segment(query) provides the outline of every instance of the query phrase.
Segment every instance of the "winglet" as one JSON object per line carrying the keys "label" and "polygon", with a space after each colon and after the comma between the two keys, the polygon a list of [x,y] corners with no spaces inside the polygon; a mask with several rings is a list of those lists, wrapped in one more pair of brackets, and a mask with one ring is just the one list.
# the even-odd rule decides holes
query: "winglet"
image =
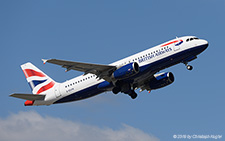
{"label": "winglet", "polygon": [[49,59],[47,59],[42,59],[44,65],[48,60]]}

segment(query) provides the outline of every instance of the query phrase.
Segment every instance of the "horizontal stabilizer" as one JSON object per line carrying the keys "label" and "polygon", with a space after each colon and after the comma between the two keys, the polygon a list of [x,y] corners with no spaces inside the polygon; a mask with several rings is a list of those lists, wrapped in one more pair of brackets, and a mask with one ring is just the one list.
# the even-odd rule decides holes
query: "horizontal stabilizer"
{"label": "horizontal stabilizer", "polygon": [[45,99],[45,95],[38,94],[40,95],[34,94],[27,94],[16,93],[12,94],[9,96],[14,97],[27,100],[32,100],[30,101],[37,100],[44,100]]}

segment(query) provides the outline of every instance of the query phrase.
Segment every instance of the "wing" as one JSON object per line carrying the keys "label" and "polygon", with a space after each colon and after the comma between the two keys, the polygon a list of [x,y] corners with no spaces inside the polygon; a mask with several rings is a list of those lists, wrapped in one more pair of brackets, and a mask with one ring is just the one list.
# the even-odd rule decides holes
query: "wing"
{"label": "wing", "polygon": [[98,79],[99,78],[105,79],[105,80],[110,82],[111,80],[110,78],[112,73],[116,70],[116,66],[106,65],[97,64],[85,63],[69,61],[54,59],[50,59],[48,60],[42,59],[45,65],[46,62],[54,64],[59,65],[67,69],[67,71],[72,70],[70,69],[75,70],[83,72],[86,74],[91,73],[97,75]]}
{"label": "wing", "polygon": [[27,100],[32,100],[30,101],[35,100],[44,100],[45,96],[46,95],[37,94],[39,95],[35,94],[27,94],[16,93],[12,94],[9,96],[14,97]]}

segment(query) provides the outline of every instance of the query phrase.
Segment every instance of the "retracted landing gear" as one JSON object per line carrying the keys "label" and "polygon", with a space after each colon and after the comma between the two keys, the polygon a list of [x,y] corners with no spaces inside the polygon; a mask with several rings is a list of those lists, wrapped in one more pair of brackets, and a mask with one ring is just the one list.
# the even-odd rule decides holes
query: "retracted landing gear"
{"label": "retracted landing gear", "polygon": [[188,70],[192,70],[193,68],[193,66],[189,65],[186,63],[184,63],[186,67]]}
{"label": "retracted landing gear", "polygon": [[128,95],[133,99],[135,99],[137,97],[137,93],[133,90],[131,90],[131,91]]}
{"label": "retracted landing gear", "polygon": [[121,90],[121,87],[117,87],[119,86],[115,87],[112,89],[112,91],[114,94],[118,94]]}
{"label": "retracted landing gear", "polygon": [[120,92],[126,94],[127,94],[133,99],[135,99],[137,97],[137,93],[134,91],[133,86],[132,88],[130,83],[123,83],[118,81],[116,86],[112,89],[112,91],[114,94],[118,94]]}
{"label": "retracted landing gear", "polygon": [[188,65],[185,67],[189,70],[192,70],[193,68],[193,66],[189,65]]}
{"label": "retracted landing gear", "polygon": [[[135,99],[137,97],[137,93],[133,90],[130,90],[126,92],[122,92],[126,94],[127,94],[133,99]],[[119,94],[117,93],[121,92],[121,87],[114,87],[112,90],[112,92],[115,94]]]}

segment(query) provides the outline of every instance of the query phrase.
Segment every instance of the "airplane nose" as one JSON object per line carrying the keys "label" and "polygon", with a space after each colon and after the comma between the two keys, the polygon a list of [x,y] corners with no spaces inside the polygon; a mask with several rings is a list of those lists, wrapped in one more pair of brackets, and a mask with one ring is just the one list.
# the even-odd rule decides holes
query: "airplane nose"
{"label": "airplane nose", "polygon": [[203,45],[205,49],[207,48],[209,44],[208,41],[204,40],[204,44]]}

